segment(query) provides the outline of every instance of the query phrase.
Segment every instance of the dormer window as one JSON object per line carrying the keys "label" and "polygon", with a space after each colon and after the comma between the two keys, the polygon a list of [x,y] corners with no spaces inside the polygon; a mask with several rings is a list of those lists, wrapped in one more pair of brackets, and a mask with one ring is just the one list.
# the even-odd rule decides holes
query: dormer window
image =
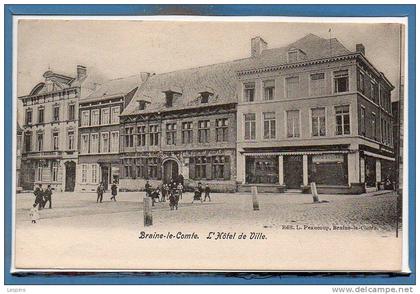
{"label": "dormer window", "polygon": [[209,97],[213,95],[213,93],[206,91],[202,91],[204,92],[200,92],[201,98],[201,103],[208,103],[209,101]]}
{"label": "dormer window", "polygon": [[289,51],[288,54],[288,62],[290,63],[297,62],[298,60],[298,51],[296,50],[292,51]]}
{"label": "dormer window", "polygon": [[176,98],[181,96],[181,94],[177,92],[170,90],[166,91],[164,91],[164,92],[166,96],[166,107],[172,107]]}
{"label": "dormer window", "polygon": [[151,103],[149,102],[144,100],[140,100],[139,102],[138,100],[139,106],[139,110],[145,110],[148,103]]}

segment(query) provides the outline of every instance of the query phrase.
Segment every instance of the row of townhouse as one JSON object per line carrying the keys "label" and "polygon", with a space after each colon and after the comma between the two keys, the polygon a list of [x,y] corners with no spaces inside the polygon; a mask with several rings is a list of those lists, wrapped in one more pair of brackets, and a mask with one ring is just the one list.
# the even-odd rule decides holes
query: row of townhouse
{"label": "row of townhouse", "polygon": [[[199,182],[208,183],[214,191],[249,191],[251,185],[258,185],[262,191],[308,190],[309,182],[316,182],[321,193],[360,193],[379,188],[381,182],[392,175],[394,156],[393,149],[391,97],[392,85],[367,59],[363,45],[358,44],[354,52],[347,49],[336,39],[326,39],[311,34],[285,47],[268,49],[265,41],[259,37],[251,39],[251,57],[229,62],[159,74],[144,74],[108,81],[85,95],[80,95],[80,78],[71,79],[63,90],[76,89],[73,98],[55,98],[66,105],[61,111],[70,113],[70,105],[77,107],[73,119],[68,118],[65,123],[58,119],[65,127],[63,143],[55,138],[53,125],[50,146],[46,150],[37,136],[50,130],[38,131],[39,107],[51,108],[54,122],[54,101],[34,107],[34,97],[42,97],[36,87],[29,96],[21,97],[25,104],[26,121],[23,127],[24,145],[21,162],[31,159],[32,175],[25,175],[27,183],[50,182],[63,190],[94,191],[101,181],[107,186],[116,180],[122,190],[141,190],[148,179],[154,186],[181,175],[187,188],[194,186]],[[75,157],[68,160],[62,157],[74,149]],[[69,181],[67,170],[70,165],[74,174],[74,179]],[[54,156],[49,165],[44,162],[55,151]],[[39,166],[51,172],[45,177]],[[72,130],[77,132],[77,139],[70,137]],[[65,168],[55,170],[56,162]],[[77,81],[78,88],[71,86]],[[22,168],[21,174],[28,172]]]}

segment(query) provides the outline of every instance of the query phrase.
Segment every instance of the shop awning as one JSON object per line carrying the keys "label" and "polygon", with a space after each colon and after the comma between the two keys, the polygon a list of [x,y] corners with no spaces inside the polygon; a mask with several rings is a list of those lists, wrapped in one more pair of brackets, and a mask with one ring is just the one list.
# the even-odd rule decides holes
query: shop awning
{"label": "shop awning", "polygon": [[310,155],[329,154],[346,154],[352,152],[351,150],[338,150],[336,151],[300,151],[292,152],[294,151],[282,152],[248,152],[250,153],[244,152],[243,154],[246,156],[264,156],[283,155]]}
{"label": "shop awning", "polygon": [[369,156],[373,157],[387,160],[391,161],[395,161],[395,158],[382,155],[374,153],[367,151],[363,151],[363,154]]}

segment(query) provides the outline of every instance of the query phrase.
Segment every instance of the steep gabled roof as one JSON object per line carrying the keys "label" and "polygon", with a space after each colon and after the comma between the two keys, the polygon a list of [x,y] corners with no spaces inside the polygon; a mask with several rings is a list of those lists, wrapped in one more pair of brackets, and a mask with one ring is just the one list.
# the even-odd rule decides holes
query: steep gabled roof
{"label": "steep gabled roof", "polygon": [[[310,34],[293,43],[281,48],[269,49],[263,50],[260,56],[241,59],[229,62],[182,70],[150,76],[148,80],[140,87],[135,96],[123,112],[122,116],[161,111],[168,111],[202,106],[224,104],[237,102],[236,84],[237,80],[236,72],[240,70],[257,68],[288,63],[287,58],[288,51],[292,48],[301,50],[305,55],[305,60],[317,59],[348,54],[353,53],[347,49],[336,39],[324,39],[312,34]],[[172,107],[166,107],[166,100],[164,91],[169,90],[182,93],[181,97],[177,99]],[[210,96],[208,103],[201,104],[200,92],[209,92],[214,94]],[[152,102],[144,110],[140,110],[138,106],[140,100],[144,100]]]}
{"label": "steep gabled roof", "polygon": [[111,97],[124,96],[126,95],[136,88],[143,84],[145,80],[147,80],[149,74],[145,73],[141,73],[141,74],[129,76],[129,77],[120,78],[109,80],[101,85],[94,91],[89,95],[83,98],[79,101],[82,103],[95,100],[103,99],[107,99]]}

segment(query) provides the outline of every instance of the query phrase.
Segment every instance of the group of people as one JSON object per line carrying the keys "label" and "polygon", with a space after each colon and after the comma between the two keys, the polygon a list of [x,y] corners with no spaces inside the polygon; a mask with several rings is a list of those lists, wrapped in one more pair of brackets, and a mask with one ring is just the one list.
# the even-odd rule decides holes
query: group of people
{"label": "group of people", "polygon": [[182,199],[182,195],[184,188],[182,181],[177,181],[172,178],[169,183],[163,183],[161,188],[159,185],[156,189],[153,189],[149,181],[146,182],[145,187],[146,195],[152,199],[152,207],[157,202],[165,202],[168,197],[169,205],[171,210],[178,209],[178,205],[179,199]]}
{"label": "group of people", "polygon": [[192,203],[197,200],[198,201],[203,202],[202,195],[204,191],[204,203],[207,199],[207,197],[210,203],[211,201],[210,192],[210,188],[208,184],[206,184],[203,188],[203,186],[201,182],[199,182],[197,187],[195,188]]}
{"label": "group of people", "polygon": [[[103,195],[105,192],[105,186],[103,182],[102,182],[98,185],[97,190],[97,203],[102,203],[103,199]],[[114,181],[111,186],[111,195],[110,200],[114,200],[115,203],[116,201],[116,197],[118,193],[117,181]]]}
{"label": "group of people", "polygon": [[52,194],[53,194],[51,186],[52,185],[48,185],[46,189],[43,189],[42,184],[40,184],[35,188],[34,193],[35,199],[30,211],[31,222],[34,223],[39,219],[39,210],[43,209],[45,208],[47,203],[49,204],[48,208],[51,209],[52,207]]}

